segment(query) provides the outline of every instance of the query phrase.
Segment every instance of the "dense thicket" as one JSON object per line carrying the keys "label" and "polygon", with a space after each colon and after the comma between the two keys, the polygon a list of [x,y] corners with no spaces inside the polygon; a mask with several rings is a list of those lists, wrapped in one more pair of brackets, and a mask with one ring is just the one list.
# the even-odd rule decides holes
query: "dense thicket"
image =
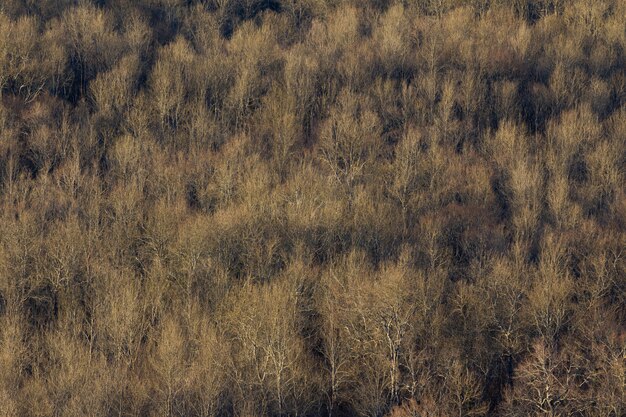
{"label": "dense thicket", "polygon": [[626,407],[626,4],[624,0],[1,0],[0,9],[0,416],[534,416],[625,416]]}

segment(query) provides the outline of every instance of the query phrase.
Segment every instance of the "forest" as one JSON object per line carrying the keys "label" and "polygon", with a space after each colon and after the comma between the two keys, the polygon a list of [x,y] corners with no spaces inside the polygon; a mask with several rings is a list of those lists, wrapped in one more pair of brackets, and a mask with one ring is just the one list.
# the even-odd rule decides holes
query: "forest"
{"label": "forest", "polygon": [[626,417],[626,0],[0,0],[0,417],[533,417]]}

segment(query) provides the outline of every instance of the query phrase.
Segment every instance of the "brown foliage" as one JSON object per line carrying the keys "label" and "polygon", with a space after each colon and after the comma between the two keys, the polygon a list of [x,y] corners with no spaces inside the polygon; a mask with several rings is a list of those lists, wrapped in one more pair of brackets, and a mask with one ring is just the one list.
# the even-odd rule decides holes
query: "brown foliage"
{"label": "brown foliage", "polygon": [[7,0],[0,3],[0,416],[397,416],[565,415],[618,417],[625,414],[626,236],[626,151],[625,2],[617,0],[367,0],[161,0],[53,1]]}

